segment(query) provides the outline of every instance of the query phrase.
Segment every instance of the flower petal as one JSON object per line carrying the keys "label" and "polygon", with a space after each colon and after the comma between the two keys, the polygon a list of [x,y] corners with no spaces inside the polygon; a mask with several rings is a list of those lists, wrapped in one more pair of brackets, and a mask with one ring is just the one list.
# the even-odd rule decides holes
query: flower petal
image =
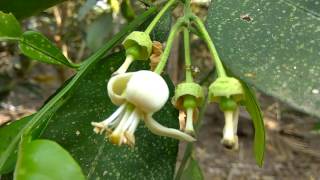
{"label": "flower petal", "polygon": [[125,103],[126,99],[125,96],[125,92],[127,85],[128,82],[133,74],[134,73],[122,73],[124,74],[119,74],[114,76],[109,80],[107,88],[108,90],[108,94],[112,102],[116,105],[120,105],[124,103]]}
{"label": "flower petal", "polygon": [[152,133],[156,134],[156,135],[169,137],[190,142],[195,141],[196,139],[189,135],[178,130],[172,128],[168,128],[164,126],[163,126],[153,119],[152,114],[148,114],[147,116],[146,114],[144,120],[145,124]]}

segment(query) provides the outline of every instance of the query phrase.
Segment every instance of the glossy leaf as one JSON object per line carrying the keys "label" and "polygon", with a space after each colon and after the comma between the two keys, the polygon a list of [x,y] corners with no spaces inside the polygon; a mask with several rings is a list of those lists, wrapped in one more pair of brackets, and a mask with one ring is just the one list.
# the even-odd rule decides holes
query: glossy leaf
{"label": "glossy leaf", "polygon": [[[107,94],[107,82],[113,72],[118,68],[125,58],[123,52],[106,58],[98,63],[79,83],[73,95],[55,114],[50,121],[44,134],[44,138],[49,138],[56,141],[69,151],[80,164],[88,179],[143,179],[147,177],[149,179],[172,179],[174,174],[174,170],[178,147],[178,141],[170,138],[159,137],[153,134],[144,126],[142,120],[136,134],[136,144],[134,148],[123,146],[115,146],[106,141],[104,135],[98,135],[93,132],[92,121],[102,121],[113,113],[116,108],[111,102]],[[171,127],[178,128],[177,111],[168,100],[165,107],[153,116],[159,123]],[[135,69],[142,69],[141,61],[135,63]],[[174,88],[173,85],[167,77],[172,96]]]}
{"label": "glossy leaf", "polygon": [[33,31],[27,31],[25,32],[24,32],[19,43],[19,47],[23,54],[34,60],[36,60],[50,64],[56,64],[60,65],[63,64],[67,66],[75,68],[77,66],[70,62],[54,44],[44,36],[41,33]]}
{"label": "glossy leaf", "polygon": [[47,140],[35,140],[28,143],[24,144],[21,151],[19,151],[19,157],[17,165],[14,174],[15,180],[41,180],[45,179],[56,180],[71,180],[69,179],[84,180],[85,178],[81,169],[68,152],[55,142]]}
{"label": "glossy leaf", "polygon": [[46,125],[47,122],[59,107],[66,102],[67,99],[71,96],[79,82],[90,69],[94,67],[94,66],[105,54],[108,51],[113,47],[120,42],[127,33],[132,31],[143,24],[148,18],[156,12],[156,8],[151,8],[146,11],[135,19],[133,22],[126,26],[116,35],[107,43],[101,47],[98,51],[88,58],[77,73],[65,86],[65,87],[58,92],[46,102],[46,103],[32,118],[15,137],[11,141],[0,155],[0,167],[4,167],[2,166],[16,149],[17,143],[18,143],[23,132],[36,132],[35,135],[39,134],[39,129],[42,130],[41,128]]}
{"label": "glossy leaf", "polygon": [[7,14],[0,11],[0,40],[15,39],[19,39],[22,33],[22,29],[19,23],[14,16],[15,15],[10,14]]}
{"label": "glossy leaf", "polygon": [[257,163],[260,167],[262,166],[264,161],[265,148],[265,131],[262,113],[258,102],[255,96],[255,92],[248,86],[244,83],[242,83],[245,93],[245,100],[244,104],[248,113],[249,113],[253,122],[254,127],[255,131],[254,136],[254,150],[255,158]]}
{"label": "glossy leaf", "polygon": [[235,1],[218,0],[213,1],[208,13],[207,24],[208,30],[216,45],[221,58],[226,66],[238,77],[251,84],[267,94],[274,96],[296,108],[316,116],[320,117],[320,63],[319,59],[320,39],[320,22],[319,18],[320,6],[319,1],[315,0],[302,1],[298,0],[288,0],[274,1],[263,0]]}
{"label": "glossy leaf", "polygon": [[[4,125],[0,127],[0,140],[1,138],[0,145],[0,174],[5,174],[11,172],[14,168],[15,163],[17,158],[17,150],[18,142],[21,136],[17,136],[21,130],[32,117],[33,116],[28,116],[18,120],[17,120],[9,124]],[[15,142],[12,154],[11,152],[7,155],[5,155],[6,151],[6,150],[11,143]]]}
{"label": "glossy leaf", "polygon": [[30,1],[22,0],[1,0],[0,3],[0,11],[6,12],[8,13],[10,12],[14,14],[18,19],[22,19],[29,16],[33,15],[42,11],[48,8],[64,1],[66,0],[34,0]]}
{"label": "glossy leaf", "polygon": [[188,164],[181,177],[181,180],[202,180],[204,179],[202,171],[197,160],[196,160],[192,157],[190,157]]}

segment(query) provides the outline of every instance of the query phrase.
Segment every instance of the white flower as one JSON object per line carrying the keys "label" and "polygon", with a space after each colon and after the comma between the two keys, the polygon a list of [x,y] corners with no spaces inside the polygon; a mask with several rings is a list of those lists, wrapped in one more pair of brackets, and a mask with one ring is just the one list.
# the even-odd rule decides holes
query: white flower
{"label": "white flower", "polygon": [[235,107],[237,108],[233,111],[224,111],[225,119],[225,125],[223,131],[223,137],[221,141],[221,142],[226,148],[231,149],[237,150],[239,147],[238,141],[237,130],[239,115],[239,107]]}
{"label": "white flower", "polygon": [[106,137],[110,138],[111,142],[119,145],[123,144],[135,145],[135,140],[134,133],[141,119],[142,120],[152,133],[162,136],[172,137],[181,140],[192,141],[196,140],[193,137],[173,128],[168,128],[163,126],[153,119],[152,115],[163,107],[169,96],[169,90],[165,81],[161,76],[151,71],[142,70],[136,72],[122,73],[112,77],[108,83],[108,94],[112,102],[119,107],[112,115],[102,122],[92,122],[92,124],[96,133],[102,133],[106,130]]}

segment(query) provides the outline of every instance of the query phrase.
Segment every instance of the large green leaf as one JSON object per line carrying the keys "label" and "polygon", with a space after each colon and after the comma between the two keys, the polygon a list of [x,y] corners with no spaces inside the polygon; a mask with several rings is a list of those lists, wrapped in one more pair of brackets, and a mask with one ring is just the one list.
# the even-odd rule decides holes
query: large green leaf
{"label": "large green leaf", "polygon": [[75,68],[78,66],[74,64],[64,56],[60,50],[49,40],[43,35],[41,33],[33,31],[27,31],[22,34],[21,40],[19,42],[19,47],[23,54],[35,60],[51,64],[56,64],[60,65],[62,64],[71,67]]}
{"label": "large green leaf", "polygon": [[320,117],[320,86],[319,82],[320,76],[320,61],[318,60],[320,55],[320,4],[318,0],[310,0],[306,1],[294,0],[282,0],[278,1],[258,0],[243,1],[237,0],[233,1],[219,0],[215,0],[209,9],[207,21],[208,30],[216,45],[219,53],[226,66],[236,75],[250,84],[254,84],[258,89],[270,95],[274,96],[298,109]]}
{"label": "large green leaf", "polygon": [[21,36],[22,32],[22,29],[19,23],[16,19],[12,14],[7,14],[0,11],[0,40],[13,39],[17,39]]}
{"label": "large green leaf", "polygon": [[4,125],[0,127],[0,139],[1,137],[0,146],[0,155],[2,156],[6,149],[12,142],[16,142],[14,152],[6,159],[2,159],[1,157],[0,161],[3,161],[2,166],[0,166],[0,174],[5,174],[10,172],[13,170],[17,157],[16,158],[17,153],[18,139],[20,139],[20,137],[16,136],[19,132],[26,124],[32,117],[33,116],[28,116],[13,122],[9,124]]}
{"label": "large green leaf", "polygon": [[85,178],[80,167],[79,166],[70,155],[69,153],[56,143],[52,141],[46,140],[35,140],[24,145],[19,153],[19,157],[17,165],[15,171],[14,180],[42,180],[46,179],[55,180],[72,180],[70,179],[79,180],[84,180]]}
{"label": "large green leaf", "polygon": [[48,8],[64,1],[66,0],[34,0],[30,1],[24,0],[1,0],[0,3],[0,11],[3,11],[8,13],[10,12],[14,14],[18,19],[21,19],[30,16],[34,14],[42,11]]}
{"label": "large green leaf", "polygon": [[[59,107],[66,102],[69,97],[71,96],[79,82],[86,74],[90,69],[94,67],[97,62],[113,47],[121,41],[125,35],[142,25],[146,20],[156,12],[156,8],[151,8],[146,11],[135,19],[133,22],[126,26],[116,35],[83,63],[80,69],[77,73],[65,86],[65,87],[58,92],[52,97],[46,103],[32,118],[27,124],[27,125],[23,127],[21,131],[15,135],[5,149],[1,152],[0,157],[0,167],[3,168],[8,160],[16,149],[17,143],[19,142],[20,138],[24,132],[35,132],[35,136],[39,134],[39,129],[42,130],[42,127],[46,125],[47,122]],[[0,138],[5,138],[4,136]]]}
{"label": "large green leaf", "polygon": [[[90,123],[93,121],[100,121],[109,116],[116,108],[111,102],[107,94],[107,82],[111,75],[120,65],[124,58],[124,53],[119,53],[106,58],[97,64],[91,70],[79,83],[73,95],[55,114],[50,121],[44,134],[44,138],[49,138],[56,141],[69,151],[80,164],[84,171],[88,179],[162,179],[167,180],[173,178],[176,158],[178,147],[178,141],[170,138],[160,137],[152,134],[149,130],[145,128],[142,121],[136,133],[136,144],[134,148],[123,146],[119,147],[111,144],[105,140],[104,135],[98,135],[93,132],[93,128]],[[168,100],[165,108],[153,116],[162,124],[171,127],[178,128],[178,122],[177,118],[178,113]],[[167,79],[172,95],[174,88],[172,83]],[[137,62],[135,69],[141,69],[141,63]]]}

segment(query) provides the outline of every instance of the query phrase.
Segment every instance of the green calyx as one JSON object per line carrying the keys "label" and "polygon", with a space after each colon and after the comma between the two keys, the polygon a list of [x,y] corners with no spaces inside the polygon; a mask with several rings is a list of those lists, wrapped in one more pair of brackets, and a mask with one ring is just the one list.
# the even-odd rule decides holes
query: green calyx
{"label": "green calyx", "polygon": [[133,56],[135,60],[147,60],[151,54],[152,48],[152,42],[150,37],[147,33],[138,31],[134,31],[130,34],[129,34],[123,42],[124,43],[122,43],[126,51],[127,56],[128,55],[132,55]]}
{"label": "green calyx", "polygon": [[235,109],[236,109],[238,105],[237,106],[237,102],[230,98],[222,97],[221,96],[219,106],[221,110],[225,112],[226,111],[235,111]]}
{"label": "green calyx", "polygon": [[222,97],[230,98],[234,100],[236,102],[238,102],[244,99],[244,91],[242,85],[238,79],[231,77],[220,77],[209,86],[209,94],[208,92],[209,100],[212,102],[220,102]]}
{"label": "green calyx", "polygon": [[175,90],[175,95],[172,100],[173,105],[178,109],[183,110],[189,108],[194,108],[199,106],[203,103],[204,99],[204,93],[203,88],[199,85],[195,83],[191,82],[187,82],[189,83],[182,83],[177,86]]}

